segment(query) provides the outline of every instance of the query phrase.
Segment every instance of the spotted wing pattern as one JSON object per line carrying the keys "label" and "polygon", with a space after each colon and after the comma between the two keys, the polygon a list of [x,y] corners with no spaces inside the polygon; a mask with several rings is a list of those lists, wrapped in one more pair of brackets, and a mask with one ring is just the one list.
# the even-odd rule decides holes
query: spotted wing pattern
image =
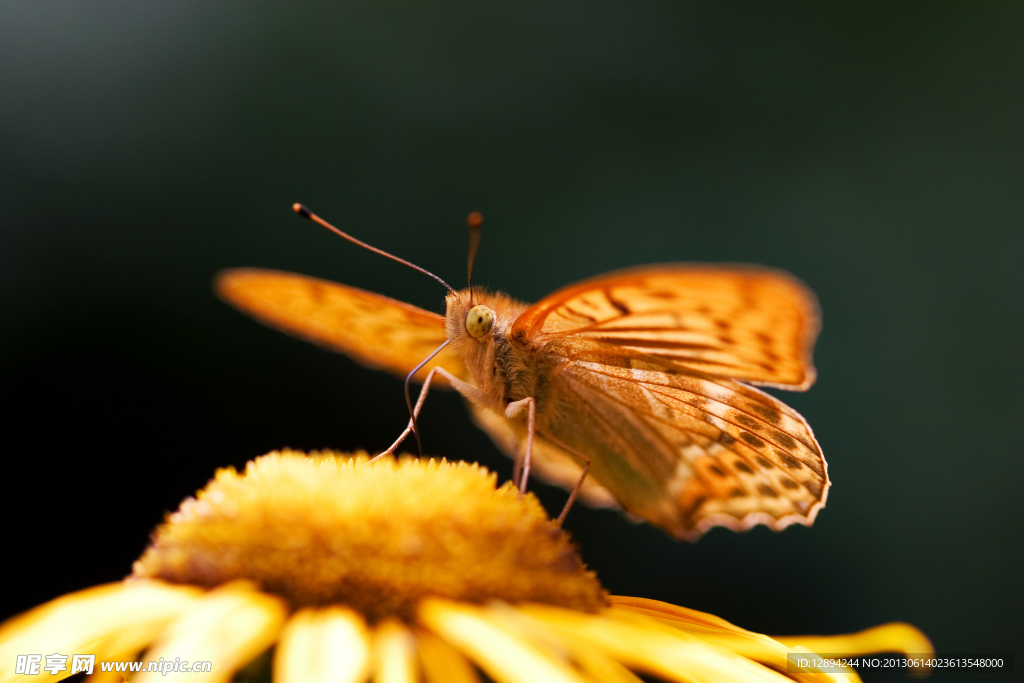
{"label": "spotted wing pattern", "polygon": [[816,377],[810,354],[820,326],[816,299],[807,287],[784,272],[749,266],[709,266],[680,264],[621,271],[572,285],[549,296],[525,311],[513,325],[513,338],[543,342],[568,337],[588,340],[629,353],[639,353],[668,360],[678,365],[717,376],[794,390],[808,389]]}
{"label": "spotted wing pattern", "polygon": [[760,523],[777,530],[794,523],[810,524],[826,500],[829,483],[825,461],[809,426],[798,413],[764,392],[736,381],[694,371],[657,357],[606,352],[608,348],[591,340],[567,338],[545,349],[563,362],[552,375],[545,401],[573,408],[556,410],[540,429],[592,458],[592,475],[615,496],[624,509],[652,521],[679,538],[694,539],[715,525],[741,530]]}
{"label": "spotted wing pattern", "polygon": [[[355,288],[302,275],[269,270],[243,268],[222,271],[215,279],[215,289],[223,300],[266,325],[335,351],[343,352],[364,365],[388,371],[403,377],[445,341],[444,317],[414,306]],[[416,376],[421,382],[431,367],[439,365],[458,377],[467,378],[468,373],[461,358],[447,348]]]}

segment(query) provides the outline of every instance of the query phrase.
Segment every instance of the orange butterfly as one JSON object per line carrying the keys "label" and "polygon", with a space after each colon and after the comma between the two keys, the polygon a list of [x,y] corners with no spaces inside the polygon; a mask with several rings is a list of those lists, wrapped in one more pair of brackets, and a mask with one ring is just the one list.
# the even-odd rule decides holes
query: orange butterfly
{"label": "orange butterfly", "polygon": [[[348,355],[360,363],[425,382],[408,427],[389,452],[416,428],[416,416],[436,374],[467,399],[475,420],[516,463],[513,479],[524,490],[531,468],[544,479],[572,490],[563,517],[577,494],[590,505],[616,506],[659,526],[677,538],[693,540],[715,525],[743,531],[758,523],[779,530],[793,523],[810,525],[824,505],[830,484],[825,460],[808,424],[797,412],[750,384],[805,391],[816,378],[810,354],[820,326],[816,298],[805,286],[787,273],[759,267],[671,264],[642,267],[608,274],[566,287],[531,305],[473,287],[447,293],[445,317],[369,292],[300,275],[258,269],[232,269],[219,274],[215,288],[223,299],[267,325]],[[298,204],[295,211],[361,245],[400,261],[337,230]],[[470,271],[479,233],[473,230]]]}

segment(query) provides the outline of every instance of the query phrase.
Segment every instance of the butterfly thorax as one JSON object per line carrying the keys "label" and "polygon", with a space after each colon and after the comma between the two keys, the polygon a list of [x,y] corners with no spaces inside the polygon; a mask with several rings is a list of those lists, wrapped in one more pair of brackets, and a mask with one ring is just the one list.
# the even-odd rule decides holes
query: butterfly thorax
{"label": "butterfly thorax", "polygon": [[[536,372],[534,367],[535,349],[531,344],[510,339],[509,332],[514,322],[529,305],[499,293],[493,293],[474,287],[472,298],[468,289],[450,293],[446,300],[446,334],[452,346],[465,363],[475,384],[487,397],[489,403],[485,406],[501,413],[509,402],[536,395]],[[467,314],[475,306],[484,305],[493,312],[493,321],[488,332],[479,338],[471,336],[466,327]]]}

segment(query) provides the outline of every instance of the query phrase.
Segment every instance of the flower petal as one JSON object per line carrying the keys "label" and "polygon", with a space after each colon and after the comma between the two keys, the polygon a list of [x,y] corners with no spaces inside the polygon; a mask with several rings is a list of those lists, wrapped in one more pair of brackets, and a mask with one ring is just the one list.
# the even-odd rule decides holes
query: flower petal
{"label": "flower petal", "polygon": [[480,683],[480,680],[469,661],[457,650],[452,646],[432,633],[424,630],[419,630],[416,635],[419,648],[420,660],[425,678],[428,683]]}
{"label": "flower petal", "polygon": [[[228,682],[236,671],[269,647],[276,639],[286,614],[284,604],[276,598],[256,591],[247,583],[235,582],[209,592],[188,612],[169,626],[156,645],[146,653],[145,658],[148,663],[163,658],[165,662],[179,659],[184,662],[207,661],[212,662],[212,672],[203,676],[203,683]],[[133,683],[173,683],[177,681],[196,681],[193,672],[168,672],[144,671],[133,677]]]}
{"label": "flower petal", "polygon": [[411,632],[400,622],[391,618],[381,623],[374,634],[373,649],[375,668],[374,683],[418,683],[418,665],[416,657],[416,641]]}
{"label": "flower petal", "polygon": [[571,661],[592,678],[603,683],[642,683],[641,679],[627,669],[617,661],[609,657],[601,650],[575,638],[564,638],[537,619],[528,615],[508,604],[495,602],[488,605],[486,609],[488,614],[492,615],[499,624],[506,626],[527,639],[536,647],[553,659],[561,661]]}
{"label": "flower petal", "polygon": [[612,607],[612,611],[625,611],[643,614],[651,617],[673,621],[680,627],[690,631],[700,632],[707,631],[728,632],[755,635],[760,635],[734,625],[718,616],[660,601],[642,598],[625,596],[609,596],[608,600]]}
{"label": "flower petal", "polygon": [[928,638],[918,629],[910,624],[895,622],[867,629],[856,633],[832,636],[775,636],[776,640],[790,647],[803,646],[814,652],[835,653],[866,654],[884,652],[898,652],[906,654],[917,654],[934,655],[934,649]]}
{"label": "flower petal", "polygon": [[517,634],[495,623],[495,619],[480,608],[439,599],[429,599],[422,602],[419,609],[419,621],[436,634],[454,645],[471,659],[492,678],[500,683],[532,683],[538,681],[549,683],[583,683],[586,679],[565,665],[555,660]]}
{"label": "flower petal", "polygon": [[[785,671],[785,656],[799,646],[809,652],[832,654],[867,654],[881,652],[900,652],[906,654],[932,655],[934,651],[930,642],[922,632],[909,624],[901,623],[887,624],[853,634],[833,636],[767,636],[742,629],[717,616],[654,600],[624,596],[608,596],[612,607],[610,611],[617,614],[630,613],[652,617],[686,631],[697,634],[707,640]],[[819,674],[817,679],[814,674],[789,674],[801,680],[831,680],[833,676],[844,676],[844,674]],[[846,675],[852,680],[860,680],[852,670]],[[778,645],[786,649],[780,653]],[[779,653],[783,657],[780,668]]]}
{"label": "flower petal", "polygon": [[841,674],[811,671],[805,672],[793,672],[789,670],[788,656],[794,649],[766,636],[737,627],[715,616],[667,604],[668,609],[651,609],[634,606],[623,607],[618,604],[604,613],[608,616],[643,626],[653,619],[660,623],[694,635],[702,640],[764,664],[797,680],[807,683],[829,683],[833,681],[859,681],[857,674],[851,670]]}
{"label": "flower petal", "polygon": [[672,628],[651,619],[645,624],[633,623],[608,615],[592,615],[543,605],[525,605],[518,608],[556,631],[564,640],[578,639],[590,647],[599,649],[628,667],[682,683],[703,682],[722,682],[751,683],[758,681],[780,683],[790,680],[785,675],[725,649],[706,642],[694,635]]}
{"label": "flower petal", "polygon": [[68,655],[67,670],[54,675],[44,671],[32,678],[33,683],[45,683],[62,679],[70,675],[71,654],[96,654],[98,659],[134,658],[136,653],[152,642],[167,625],[195,604],[200,593],[198,589],[170,585],[156,581],[133,581],[98,586],[63,596],[12,619],[0,626],[0,662],[4,662],[0,683],[7,683],[22,677],[12,671],[17,654],[36,653],[58,653]]}
{"label": "flower petal", "polygon": [[294,615],[287,623],[282,633],[274,655],[274,681],[281,683],[361,683],[367,680],[369,673],[370,639],[365,623],[357,613],[346,608],[334,607],[321,610],[305,609]]}
{"label": "flower petal", "polygon": [[[885,652],[896,652],[908,655],[922,655],[926,658],[934,656],[934,648],[925,634],[909,623],[895,622],[867,629],[856,633],[831,636],[778,636],[774,638],[789,647],[803,646],[814,653],[858,655]],[[920,669],[915,672],[921,674],[926,673],[928,669]]]}
{"label": "flower petal", "polygon": [[600,648],[584,647],[570,647],[572,658],[583,670],[595,680],[605,683],[644,683],[641,679],[630,671],[623,665],[606,654]]}

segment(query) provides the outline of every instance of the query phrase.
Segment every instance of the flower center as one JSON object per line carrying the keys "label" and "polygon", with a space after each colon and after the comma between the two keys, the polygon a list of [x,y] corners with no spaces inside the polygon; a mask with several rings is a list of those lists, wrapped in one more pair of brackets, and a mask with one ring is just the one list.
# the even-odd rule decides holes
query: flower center
{"label": "flower center", "polygon": [[405,459],[398,463],[386,458],[368,465],[366,454],[283,452],[270,453],[249,463],[243,474],[223,468],[196,498],[188,498],[154,533],[152,543],[133,567],[133,576],[211,587],[236,579],[250,579],[264,591],[282,596],[293,608],[341,603],[353,606],[373,622],[389,615],[409,619],[419,599],[430,595],[465,601],[540,602],[593,612],[605,604],[605,592],[592,572],[588,572],[566,534],[551,521],[533,495],[521,496],[509,483],[496,489],[496,476],[478,465]]}

